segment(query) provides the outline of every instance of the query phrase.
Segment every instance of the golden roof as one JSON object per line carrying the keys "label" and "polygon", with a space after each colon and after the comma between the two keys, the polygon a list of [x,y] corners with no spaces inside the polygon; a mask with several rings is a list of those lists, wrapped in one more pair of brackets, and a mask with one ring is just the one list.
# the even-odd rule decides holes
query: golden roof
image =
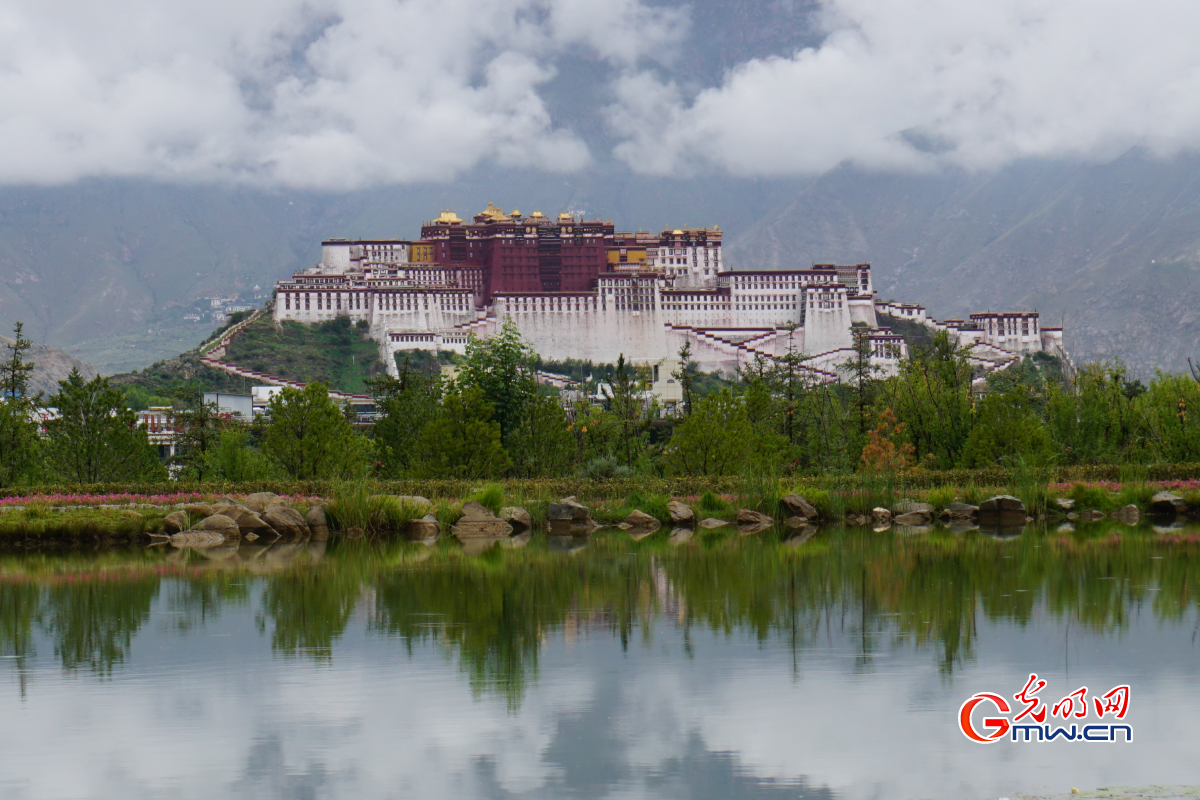
{"label": "golden roof", "polygon": [[573,218],[569,212],[563,212],[558,215],[558,219],[561,221],[571,221]]}
{"label": "golden roof", "polygon": [[676,229],[672,231],[673,236],[674,235],[683,235],[683,231],[679,229]]}
{"label": "golden roof", "polygon": [[540,211],[536,210],[531,214],[532,219],[533,218],[543,218],[544,216]]}
{"label": "golden roof", "polygon": [[453,210],[443,210],[439,215],[435,222],[440,223],[461,223],[464,221],[459,218]]}
{"label": "golden roof", "polygon": [[510,216],[516,218],[521,216],[521,214],[518,209],[514,209],[511,214]]}
{"label": "golden roof", "polygon": [[480,216],[484,216],[493,221],[507,220],[507,217],[501,208],[496,207],[490,200],[487,207],[480,214]]}

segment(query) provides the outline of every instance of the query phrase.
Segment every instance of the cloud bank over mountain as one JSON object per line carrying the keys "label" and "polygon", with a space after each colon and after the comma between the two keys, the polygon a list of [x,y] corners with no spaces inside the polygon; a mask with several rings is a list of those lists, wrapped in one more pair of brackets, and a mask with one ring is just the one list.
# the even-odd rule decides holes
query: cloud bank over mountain
{"label": "cloud bank over mountain", "polygon": [[[824,0],[813,15],[818,44],[736,63],[713,85],[696,85],[671,73],[672,54],[689,38],[699,5],[670,5],[631,0],[529,0],[484,4],[462,0],[221,0],[176,5],[134,0],[100,4],[66,0],[13,0],[0,13],[1,183],[61,184],[87,177],[131,177],[333,190],[452,179],[481,164],[572,173],[614,156],[637,173],[769,176],[821,173],[844,161],[883,171],[924,171],[948,165],[989,170],[1026,157],[1106,160],[1136,146],[1167,157],[1200,146],[1200,53],[1191,40],[1200,23],[1200,6],[1185,0],[1147,0],[1135,8],[1115,0],[994,0],[979,4],[947,0]],[[555,121],[545,90],[568,60],[590,64],[584,83],[600,83],[608,128],[601,152],[580,120]]]}
{"label": "cloud bank over mountain", "polygon": [[131,0],[100,4],[64,0],[15,0],[0,11],[0,97],[6,110],[0,118],[0,181],[8,184],[69,182],[83,177],[126,176],[205,181],[237,180],[259,184],[338,190],[373,184],[449,179],[485,160],[510,168],[536,164],[548,170],[576,170],[590,162],[589,150],[574,132],[553,125],[538,88],[553,76],[557,57],[580,52],[616,68],[627,68],[650,52],[665,53],[686,34],[687,15],[681,8],[650,9],[636,0],[521,0],[485,4],[464,0],[266,0],[249,4],[236,0],[178,4]]}
{"label": "cloud bank over mountain", "polygon": [[1150,0],[1135,7],[1115,0],[994,0],[980,4],[951,0],[827,0],[818,16],[823,43],[787,56],[751,60],[730,71],[722,83],[687,99],[674,84],[644,72],[622,76],[610,115],[615,123],[651,116],[663,124],[644,127],[615,151],[635,169],[661,174],[715,167],[737,175],[758,176],[823,172],[843,162],[880,170],[925,170],[950,165],[976,170],[998,168],[1025,157],[1108,160],[1136,146],[1167,157],[1200,146],[1200,55],[1191,33],[1200,28],[1200,5],[1179,0]]}

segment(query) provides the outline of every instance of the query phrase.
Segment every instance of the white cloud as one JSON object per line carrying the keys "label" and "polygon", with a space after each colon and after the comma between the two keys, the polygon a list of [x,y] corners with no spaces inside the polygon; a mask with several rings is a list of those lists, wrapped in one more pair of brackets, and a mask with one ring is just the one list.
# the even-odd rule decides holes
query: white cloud
{"label": "white cloud", "polygon": [[631,73],[622,79],[610,117],[615,129],[634,132],[615,152],[637,170],[657,174],[716,168],[749,176],[821,172],[847,159],[869,168],[910,170],[949,164],[986,170],[1023,157],[1109,158],[1137,145],[1164,156],[1200,146],[1200,50],[1193,45],[1194,32],[1200,28],[1200,5],[1184,0],[1150,0],[1134,5],[1116,0],[993,0],[975,4],[952,0],[825,0],[823,20],[827,35],[821,45],[784,57],[750,61],[729,72],[722,86],[703,90],[688,103],[675,89],[643,74]]}
{"label": "white cloud", "polygon": [[1200,6],[1187,0],[1148,0],[1135,6],[1115,0],[823,0],[821,46],[736,66],[719,85],[690,95],[644,68],[648,57],[668,64],[688,33],[689,8],[635,0],[515,0],[505,3],[441,0],[220,0],[169,4],[148,0],[9,0],[0,11],[0,184],[68,182],[88,176],[128,176],[340,189],[376,184],[450,180],[481,163],[572,172],[593,161],[579,131],[556,125],[541,95],[563,58],[582,56],[605,64],[594,75],[615,80],[615,101],[608,111],[620,158],[640,172],[664,175],[718,170],[749,177],[821,172],[846,160],[874,169],[917,170],[949,165],[987,170],[1024,157],[1106,159],[1136,145],[1165,156],[1200,146],[1200,51],[1190,39],[1200,25]]}
{"label": "white cloud", "polygon": [[0,183],[57,183],[95,175],[129,175],[196,180],[247,180],[257,183],[340,188],[376,183],[447,179],[483,161],[556,170],[578,169],[591,155],[575,133],[555,127],[537,89],[554,75],[554,60],[568,53],[584,53],[627,68],[646,54],[670,49],[686,31],[680,10],[644,8],[639,0],[614,0],[589,6],[581,0],[516,0],[502,4],[462,0],[218,0],[183,4],[128,0],[100,4],[61,0],[12,0],[0,12]]}

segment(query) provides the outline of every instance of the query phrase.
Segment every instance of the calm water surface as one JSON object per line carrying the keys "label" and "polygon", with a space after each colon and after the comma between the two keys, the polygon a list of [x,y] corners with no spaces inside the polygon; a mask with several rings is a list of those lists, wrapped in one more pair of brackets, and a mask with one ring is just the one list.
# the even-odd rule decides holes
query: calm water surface
{"label": "calm water surface", "polygon": [[[93,553],[0,553],[0,798],[977,798],[1123,785],[1200,783],[1200,670],[1197,606],[1200,572],[1199,532],[1098,526],[1076,532],[1030,530],[1012,539],[942,532],[910,537],[826,529],[802,541],[777,532],[744,537],[723,533],[673,537],[666,530],[635,543],[626,533],[604,533],[574,542],[536,536],[522,546],[466,555],[457,543],[352,542],[174,551],[167,548]],[[1042,697],[1054,701],[1082,685],[1102,692],[1122,682],[1132,685],[1132,744],[972,744],[957,730],[956,711],[969,695],[986,690],[1012,696],[1034,671],[1050,682]]]}

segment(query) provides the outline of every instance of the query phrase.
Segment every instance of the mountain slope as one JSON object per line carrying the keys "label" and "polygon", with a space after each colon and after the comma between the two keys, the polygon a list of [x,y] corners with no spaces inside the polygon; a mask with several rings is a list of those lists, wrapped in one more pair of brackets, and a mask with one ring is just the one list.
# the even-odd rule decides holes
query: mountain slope
{"label": "mountain slope", "polygon": [[873,262],[877,289],[885,297],[924,303],[940,319],[987,309],[1037,308],[1049,324],[1065,323],[1068,348],[1082,358],[1119,356],[1140,374],[1184,367],[1200,332],[1200,158],[1181,158],[1160,162],[1132,152],[1109,164],[1022,163],[992,175],[878,176],[843,167],[823,176],[778,210],[741,233],[730,244],[730,261],[742,267],[776,268],[825,260]]}
{"label": "mountain slope", "polygon": [[[29,394],[33,395],[39,393],[48,396],[58,391],[58,382],[68,377],[72,369],[77,369],[84,378],[90,379],[98,373],[94,366],[76,358],[63,350],[42,344],[33,344],[24,355],[25,361],[34,363],[34,369],[30,376]],[[14,342],[11,338],[0,336],[0,354]]]}

